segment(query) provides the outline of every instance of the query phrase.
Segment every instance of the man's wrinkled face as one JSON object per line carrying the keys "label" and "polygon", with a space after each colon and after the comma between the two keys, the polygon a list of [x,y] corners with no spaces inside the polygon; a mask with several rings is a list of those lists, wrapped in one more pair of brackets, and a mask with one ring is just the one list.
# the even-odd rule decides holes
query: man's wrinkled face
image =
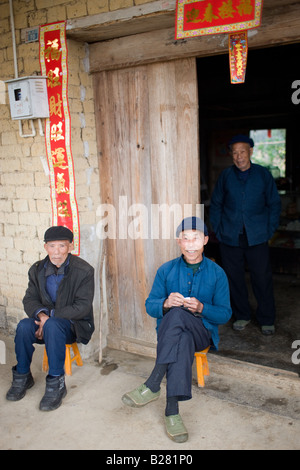
{"label": "man's wrinkled face", "polygon": [[180,235],[177,241],[186,262],[190,264],[195,264],[201,262],[203,258],[204,247],[208,242],[209,237],[204,235],[204,233],[198,230],[184,230]]}
{"label": "man's wrinkled face", "polygon": [[64,262],[67,258],[68,254],[73,250],[73,243],[67,240],[59,240],[57,241],[50,241],[44,244],[44,247],[46,251],[49,256],[50,260],[55,266],[60,267]]}
{"label": "man's wrinkled face", "polygon": [[240,171],[245,171],[251,167],[250,159],[253,153],[253,148],[251,148],[249,144],[241,142],[232,145],[231,151],[232,151],[233,162]]}

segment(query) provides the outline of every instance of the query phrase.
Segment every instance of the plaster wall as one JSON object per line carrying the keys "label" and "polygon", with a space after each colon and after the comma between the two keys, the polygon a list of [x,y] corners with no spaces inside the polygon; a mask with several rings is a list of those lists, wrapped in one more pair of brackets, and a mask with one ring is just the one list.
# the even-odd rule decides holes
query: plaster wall
{"label": "plaster wall", "polygon": [[[0,0],[0,190],[0,328],[13,335],[18,323],[24,316],[22,301],[28,282],[27,274],[29,268],[36,260],[44,258],[43,238],[44,232],[51,224],[51,212],[50,189],[44,136],[39,135],[38,121],[34,121],[37,136],[24,138],[19,136],[19,122],[11,120],[7,89],[4,81],[15,78],[16,74],[20,77],[40,74],[39,42],[25,43],[23,30],[44,24],[104,13],[147,3],[143,0],[72,0],[13,0],[14,26],[16,42],[17,64],[17,71],[15,70],[9,0]],[[75,172],[76,196],[78,205],[81,236],[80,256],[94,266],[96,275],[96,289],[94,305],[96,330],[92,340],[82,353],[89,355],[99,348],[99,336],[101,285],[101,276],[105,269],[100,273],[102,243],[96,235],[97,219],[96,212],[100,202],[100,183],[96,143],[94,104],[92,78],[89,74],[89,50],[87,44],[71,40],[67,40],[69,78],[68,93],[71,121],[71,141]],[[104,348],[106,333],[106,311],[103,311],[103,328]],[[24,135],[31,132],[27,121],[22,121]],[[105,300],[102,295],[102,304],[105,310]]]}

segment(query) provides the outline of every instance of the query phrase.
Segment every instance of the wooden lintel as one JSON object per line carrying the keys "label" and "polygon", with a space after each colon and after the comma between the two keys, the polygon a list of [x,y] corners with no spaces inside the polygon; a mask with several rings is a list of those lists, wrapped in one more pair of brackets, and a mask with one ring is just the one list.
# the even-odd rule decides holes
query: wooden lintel
{"label": "wooden lintel", "polygon": [[79,18],[76,18],[68,20],[66,26],[67,37],[84,42],[91,43],[134,34],[170,27],[174,24],[176,0],[158,0],[156,1],[133,7],[120,9],[115,11]]}
{"label": "wooden lintel", "polygon": [[[69,19],[66,23],[66,32],[68,38],[87,43],[93,43],[136,34],[170,28],[175,28],[175,20],[176,0],[157,0],[155,1],[132,7],[119,9],[114,11],[101,13],[78,18]],[[278,15],[281,9],[292,8],[298,4],[300,0],[264,0],[263,7],[263,16],[270,16],[270,12],[274,16]]]}
{"label": "wooden lintel", "polygon": [[[152,32],[147,32],[98,43],[90,44],[90,73],[128,67],[149,63],[172,60],[189,57],[199,57],[220,54],[228,52],[228,35],[224,34],[220,35],[206,36],[176,41],[174,37],[174,27]],[[267,9],[263,17],[262,24],[258,29],[248,31],[249,49],[300,42],[300,6],[299,1],[297,4],[287,5],[271,10]]]}

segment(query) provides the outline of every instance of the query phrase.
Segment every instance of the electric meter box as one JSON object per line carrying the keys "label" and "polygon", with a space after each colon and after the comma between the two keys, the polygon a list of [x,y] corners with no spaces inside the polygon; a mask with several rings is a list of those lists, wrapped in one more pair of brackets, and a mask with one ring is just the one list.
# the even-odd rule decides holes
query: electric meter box
{"label": "electric meter box", "polygon": [[47,87],[47,82],[46,84],[47,77],[39,76],[33,76],[29,77],[22,77],[6,81],[8,88],[11,116],[12,120],[20,120],[45,118],[49,118],[49,111]]}

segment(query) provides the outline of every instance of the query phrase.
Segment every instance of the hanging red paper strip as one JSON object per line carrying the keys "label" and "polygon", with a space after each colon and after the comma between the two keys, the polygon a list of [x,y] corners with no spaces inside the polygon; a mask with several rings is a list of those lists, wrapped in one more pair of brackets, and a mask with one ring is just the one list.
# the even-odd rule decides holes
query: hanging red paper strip
{"label": "hanging red paper strip", "polygon": [[231,83],[234,84],[240,83],[244,83],[245,79],[247,59],[248,49],[248,40],[247,31],[236,33],[231,33],[229,36],[229,55],[230,67]]}
{"label": "hanging red paper strip", "polygon": [[175,39],[189,38],[198,36],[234,32],[251,29],[260,26],[261,22],[262,4],[262,0],[204,0],[200,1],[182,0],[177,0],[176,7]]}
{"label": "hanging red paper strip", "polygon": [[75,180],[73,159],[71,149],[71,126],[68,99],[68,82],[67,49],[65,27],[65,21],[41,26],[39,39],[40,51],[40,64],[42,76],[48,76],[47,85],[50,117],[46,120],[45,129],[46,150],[49,168],[52,210],[52,225],[65,225],[74,233],[74,249],[73,254],[79,255],[80,249],[80,236],[78,210],[75,194]]}

